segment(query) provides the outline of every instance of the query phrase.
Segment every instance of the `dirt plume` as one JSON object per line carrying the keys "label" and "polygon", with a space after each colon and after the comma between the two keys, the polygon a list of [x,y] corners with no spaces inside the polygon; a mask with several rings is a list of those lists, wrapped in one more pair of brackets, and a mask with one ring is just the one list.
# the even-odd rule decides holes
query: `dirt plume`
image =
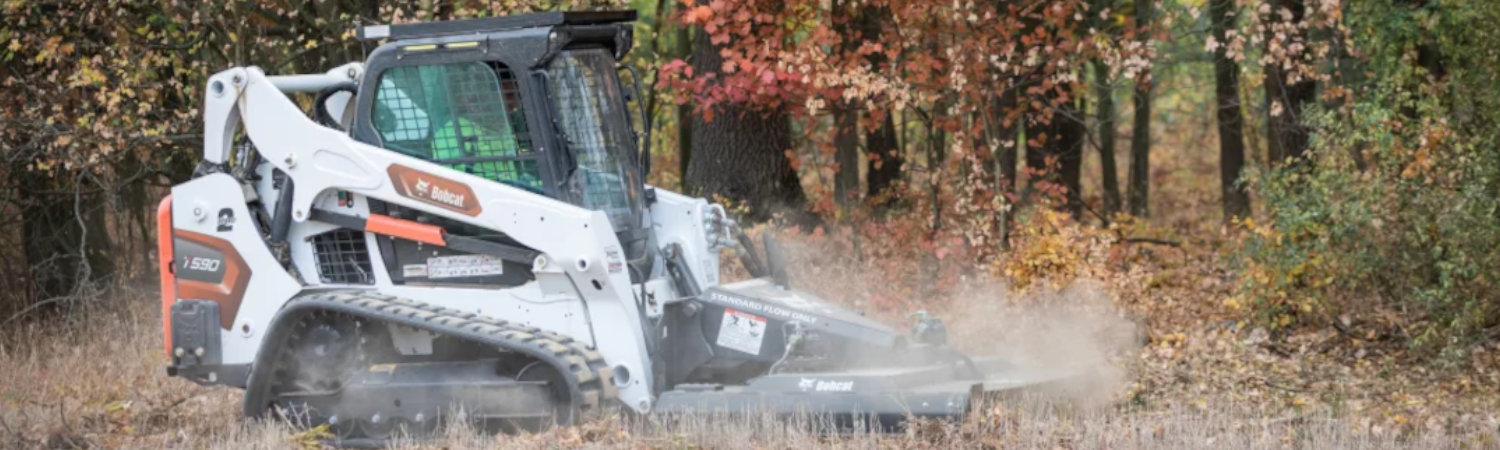
{"label": "dirt plume", "polygon": [[1087,281],[1078,281],[1058,289],[1041,289],[1017,296],[1007,286],[997,283],[974,284],[962,290],[940,314],[949,325],[951,344],[970,354],[996,356],[1006,359],[1023,372],[1076,373],[1047,391],[1061,394],[1065,399],[1086,406],[1103,406],[1113,400],[1129,383],[1125,360],[1137,352],[1143,343],[1139,327],[1114,306],[1109,294],[1101,284]]}

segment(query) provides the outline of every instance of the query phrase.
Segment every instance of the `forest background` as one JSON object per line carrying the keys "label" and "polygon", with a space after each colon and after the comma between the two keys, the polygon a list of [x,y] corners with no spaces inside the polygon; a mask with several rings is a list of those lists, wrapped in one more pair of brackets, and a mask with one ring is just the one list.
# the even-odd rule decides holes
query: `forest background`
{"label": "forest background", "polygon": [[[635,9],[642,13],[629,61],[647,84],[654,185],[728,202],[744,220],[791,243],[802,286],[895,321],[913,309],[966,312],[977,303],[1048,309],[1098,300],[1137,330],[1129,347],[1108,356],[1131,375],[1108,394],[1116,408],[1251,402],[1358,419],[1362,430],[1496,430],[1494,387],[1500,326],[1500,45],[1500,3],[1452,0],[818,0],[459,1],[109,0],[95,2],[5,0],[0,6],[0,257],[0,352],[20,374],[66,363],[37,357],[49,347],[87,341],[90,321],[125,314],[128,328],[151,320],[149,295],[128,294],[154,275],[153,207],[169,186],[191,177],[201,146],[203,80],[214,71],[254,64],[273,74],[318,72],[361,58],[367,48],[353,40],[354,25],[465,18],[555,9]],[[62,396],[61,407],[110,413],[123,397],[95,393]],[[14,411],[58,402],[16,388],[0,391],[0,404]],[[14,434],[34,441],[56,436],[57,423],[33,421],[39,432]]]}

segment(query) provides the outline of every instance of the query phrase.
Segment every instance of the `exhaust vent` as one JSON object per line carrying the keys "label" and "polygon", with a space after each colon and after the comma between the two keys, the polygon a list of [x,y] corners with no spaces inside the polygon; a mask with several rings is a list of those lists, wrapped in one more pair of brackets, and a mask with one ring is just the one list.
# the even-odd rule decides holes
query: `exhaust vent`
{"label": "exhaust vent", "polygon": [[316,235],[312,239],[321,282],[335,284],[373,284],[374,280],[370,258],[364,232],[346,229],[339,229]]}

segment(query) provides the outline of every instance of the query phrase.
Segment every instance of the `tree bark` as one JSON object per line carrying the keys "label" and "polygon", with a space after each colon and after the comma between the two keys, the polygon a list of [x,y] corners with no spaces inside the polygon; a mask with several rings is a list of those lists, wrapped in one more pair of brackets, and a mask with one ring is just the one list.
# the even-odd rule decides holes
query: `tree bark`
{"label": "tree bark", "polygon": [[865,134],[867,154],[866,193],[868,197],[878,199],[883,203],[889,200],[887,190],[895,185],[900,178],[904,161],[900,149],[893,114],[887,110],[878,126]]}
{"label": "tree bark", "polygon": [[1243,132],[1243,122],[1239,92],[1239,64],[1227,54],[1228,41],[1227,30],[1235,28],[1235,7],[1232,0],[1210,0],[1209,10],[1213,37],[1220,44],[1214,53],[1217,126],[1219,135],[1221,188],[1223,217],[1226,222],[1238,217],[1247,217],[1250,211],[1250,200],[1248,191],[1239,183],[1245,163],[1245,148]]}
{"label": "tree bark", "polygon": [[[1308,77],[1301,77],[1290,83],[1289,73],[1278,60],[1265,66],[1265,89],[1270,106],[1267,111],[1268,159],[1272,165],[1280,165],[1292,161],[1301,161],[1309,145],[1309,131],[1302,122],[1303,106],[1313,101],[1316,90],[1316,83]],[[1300,26],[1306,15],[1306,6],[1304,0],[1267,0],[1272,6],[1270,20],[1280,20],[1280,11],[1285,10],[1292,14],[1291,23],[1300,25],[1295,28],[1294,35],[1285,37],[1289,40],[1304,41],[1306,31]],[[1268,29],[1267,34],[1277,33]],[[1267,36],[1267,43],[1271,41],[1271,36]],[[1300,58],[1299,54],[1290,57]]]}
{"label": "tree bark", "polygon": [[1060,182],[1065,189],[1065,208],[1076,218],[1081,217],[1083,207],[1081,181],[1085,134],[1087,130],[1083,118],[1086,114],[1086,109],[1080,98],[1060,105],[1060,113],[1053,116],[1053,128],[1056,136],[1055,147],[1052,152],[1058,159]]}
{"label": "tree bark", "polygon": [[[892,111],[886,110],[874,115],[880,117],[875,128],[866,132],[865,141],[867,165],[866,182],[866,196],[884,201],[881,195],[900,179],[904,162],[903,156],[900,150],[896,127]],[[858,17],[858,43],[869,41],[881,42],[881,31],[889,20],[891,13],[885,6],[878,8],[863,8]],[[887,65],[887,58],[884,53],[876,52],[865,56],[866,64],[876,72],[891,70]]]}
{"label": "tree bark", "polygon": [[[746,205],[747,211],[746,220],[757,222],[768,220],[774,212],[789,211],[805,222],[804,212],[805,196],[796,173],[786,154],[793,145],[790,116],[784,110],[757,108],[744,104],[722,103],[714,106],[712,120],[706,120],[702,115],[694,114],[691,121],[692,155],[685,178],[697,194],[707,197],[719,196]],[[719,46],[712,45],[707,34],[700,30],[695,33],[692,66],[696,73],[718,73],[722,64]]]}
{"label": "tree bark", "polygon": [[[676,110],[678,155],[680,187],[680,192],[691,192],[691,187],[687,176],[692,154],[693,107],[691,101],[691,96],[686,96],[690,99],[678,106]],[[677,23],[675,34],[678,44],[675,52],[677,57],[691,60],[693,40],[693,35],[697,33],[693,28]]]}
{"label": "tree bark", "polygon": [[687,175],[691,160],[692,150],[693,113],[691,103],[677,106],[678,134],[678,144],[680,189],[681,192],[691,192],[691,187]]}
{"label": "tree bark", "polygon": [[847,101],[834,108],[835,134],[834,138],[835,160],[838,168],[835,178],[835,200],[841,206],[846,208],[856,203],[860,192],[859,173],[860,169],[859,158],[859,111]]}
{"label": "tree bark", "polygon": [[[1134,216],[1145,217],[1149,216],[1149,180],[1150,170],[1149,157],[1151,142],[1151,97],[1153,88],[1149,69],[1144,69],[1138,76],[1134,97],[1134,119],[1130,154],[1131,158],[1128,177],[1127,198],[1129,212]],[[1147,30],[1151,26],[1153,2],[1149,0],[1135,0],[1137,30]]]}
{"label": "tree bark", "polygon": [[[995,150],[997,154],[996,161],[999,177],[996,195],[1007,196],[1004,205],[1012,206],[997,213],[996,222],[1001,248],[1007,248],[1015,209],[1011,203],[1016,199],[1018,149],[1024,144],[1018,133],[1020,127],[1009,118],[1010,113],[1018,107],[1016,88],[1012,87],[1002,91],[998,97],[992,121],[998,129],[996,138],[1001,147]],[[1013,81],[1007,83],[1007,86],[1013,85]]]}
{"label": "tree bark", "polygon": [[[837,168],[834,183],[835,202],[846,210],[856,202],[861,191],[859,182],[860,160],[860,131],[859,126],[860,112],[854,102],[839,100],[833,106],[835,161]],[[861,16],[868,15],[854,9],[853,5],[835,6],[834,13],[834,25],[844,37],[842,43],[835,51],[839,53],[836,57],[854,57],[863,40],[864,31]]]}
{"label": "tree bark", "polygon": [[[946,158],[947,142],[947,133],[941,127],[929,122],[928,126],[929,136],[928,148],[929,152],[928,161],[935,161],[934,166],[939,167]],[[931,232],[928,238],[935,238],[942,227],[942,216],[943,206],[941,202],[941,180],[935,177],[930,186],[930,201],[932,205]],[[942,170],[936,172],[941,174]]]}
{"label": "tree bark", "polygon": [[1084,113],[1082,107],[1075,101],[1067,101],[1055,106],[1049,122],[1036,124],[1028,130],[1036,130],[1036,134],[1028,132],[1027,137],[1040,141],[1039,145],[1028,147],[1026,158],[1027,166],[1036,176],[1029,180],[1034,187],[1037,182],[1043,181],[1061,186],[1065,191],[1064,208],[1076,215],[1081,211],[1082,204],[1080,196],[1081,184],[1082,146],[1085,128],[1080,119]]}
{"label": "tree bark", "polygon": [[1120,211],[1121,199],[1115,150],[1117,133],[1115,121],[1115,108],[1112,83],[1109,77],[1109,68],[1103,60],[1095,60],[1093,63],[1097,102],[1096,113],[1099,130],[1099,143],[1101,180],[1103,195],[1103,212],[1106,224],[1115,212]]}

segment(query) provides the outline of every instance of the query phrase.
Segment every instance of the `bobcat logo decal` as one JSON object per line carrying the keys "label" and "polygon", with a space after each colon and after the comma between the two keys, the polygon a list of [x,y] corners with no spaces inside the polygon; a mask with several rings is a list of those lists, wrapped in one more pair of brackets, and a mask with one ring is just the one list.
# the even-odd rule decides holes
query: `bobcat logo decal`
{"label": "bobcat logo decal", "polygon": [[396,193],[408,198],[472,216],[477,216],[482,210],[472,189],[465,184],[397,164],[391,164],[387,170]]}

